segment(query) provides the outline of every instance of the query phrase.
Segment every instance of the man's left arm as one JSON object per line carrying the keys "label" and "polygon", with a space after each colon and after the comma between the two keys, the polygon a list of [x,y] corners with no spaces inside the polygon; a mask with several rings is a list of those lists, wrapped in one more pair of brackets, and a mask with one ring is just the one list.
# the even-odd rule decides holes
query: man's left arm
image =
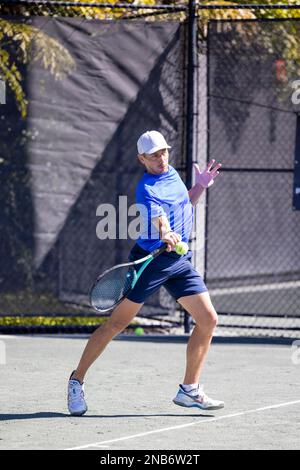
{"label": "man's left arm", "polygon": [[193,187],[188,191],[191,202],[193,206],[196,205],[200,197],[206,188],[210,187],[214,182],[214,180],[219,173],[219,169],[223,166],[219,163],[215,165],[215,160],[212,160],[208,165],[205,171],[201,172],[198,164],[194,163],[195,177],[195,183]]}

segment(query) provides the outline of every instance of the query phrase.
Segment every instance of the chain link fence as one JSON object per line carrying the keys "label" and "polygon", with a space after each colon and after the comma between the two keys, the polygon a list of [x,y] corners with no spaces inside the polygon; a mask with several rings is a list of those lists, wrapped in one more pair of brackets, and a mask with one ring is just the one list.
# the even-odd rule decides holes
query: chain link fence
{"label": "chain link fence", "polygon": [[[21,316],[18,324],[21,329],[25,317],[52,316],[79,317],[100,318],[90,309],[88,295],[90,286],[100,272],[126,260],[135,241],[128,236],[128,226],[136,216],[130,210],[135,201],[135,188],[144,171],[136,157],[136,140],[145,129],[161,129],[172,147],[171,163],[184,175],[186,165],[184,143],[186,63],[186,24],[177,17],[183,8],[165,6],[146,10],[148,19],[156,13],[156,21],[145,21],[142,17],[145,9],[122,8],[80,7],[54,3],[1,5],[0,27],[4,38],[0,52],[11,72],[6,105],[1,108],[0,133],[2,141],[0,175],[3,190],[1,196],[1,233],[4,241],[1,246],[0,287],[1,291],[0,310],[2,316],[12,315]],[[153,296],[140,313],[144,317],[150,315],[153,322],[156,314],[169,318],[169,323],[177,324],[176,305],[164,288]],[[107,206],[115,211],[115,237],[99,240],[96,230]]]}
{"label": "chain link fence", "polygon": [[298,104],[293,103],[292,83],[298,78],[300,69],[297,56],[300,21],[258,21],[210,22],[208,36],[209,155],[224,163],[219,183],[208,195],[207,218],[206,281],[214,304],[220,315],[219,333],[238,335],[299,336],[300,314],[300,214],[293,205],[293,191]]}
{"label": "chain link fence", "polygon": [[[171,162],[180,172],[185,181],[187,173],[186,143],[187,77],[187,5],[182,3],[140,8],[131,4],[117,8],[56,2],[22,4],[2,2],[0,6],[0,59],[2,80],[6,66],[10,73],[1,89],[0,122],[1,149],[0,160],[1,200],[0,291],[0,314],[21,316],[18,325],[22,326],[22,315],[70,316],[69,332],[81,330],[72,317],[82,315],[85,331],[93,329],[86,320],[93,315],[87,301],[88,287],[100,271],[126,259],[133,241],[125,238],[97,240],[97,207],[105,203],[122,210],[116,214],[116,231],[134,200],[134,188],[142,173],[134,158],[136,138],[147,128],[157,128],[164,133],[172,146]],[[194,263],[204,277],[219,316],[216,336],[298,338],[300,334],[300,212],[293,207],[295,173],[298,104],[293,99],[293,84],[300,74],[299,22],[295,20],[261,20],[245,18],[243,8],[239,12],[243,20],[211,20],[207,11],[218,11],[218,6],[198,9],[198,58],[195,81],[195,153],[193,157],[203,167],[212,157],[223,163],[222,171],[214,186],[203,198],[197,210],[192,243],[195,252]],[[150,324],[164,325],[168,331],[182,332],[182,311],[162,288],[146,305],[142,314],[144,318],[151,316]]]}

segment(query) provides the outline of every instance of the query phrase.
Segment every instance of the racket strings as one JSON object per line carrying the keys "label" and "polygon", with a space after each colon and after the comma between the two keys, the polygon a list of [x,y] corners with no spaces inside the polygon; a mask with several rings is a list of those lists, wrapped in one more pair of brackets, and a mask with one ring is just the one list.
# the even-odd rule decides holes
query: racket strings
{"label": "racket strings", "polygon": [[91,303],[94,308],[100,311],[104,311],[110,309],[122,299],[127,294],[131,287],[135,276],[135,270],[133,266],[122,266],[124,267],[119,267],[112,270],[107,273],[97,281],[91,291]]}

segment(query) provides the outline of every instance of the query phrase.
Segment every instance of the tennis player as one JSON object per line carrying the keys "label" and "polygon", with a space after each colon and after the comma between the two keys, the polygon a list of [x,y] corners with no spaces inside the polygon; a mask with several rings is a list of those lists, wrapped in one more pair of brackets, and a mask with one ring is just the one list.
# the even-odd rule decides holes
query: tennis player
{"label": "tennis player", "polygon": [[191,264],[191,252],[181,256],[174,251],[175,245],[180,241],[188,242],[193,222],[193,208],[206,188],[212,185],[221,165],[212,160],[208,165],[205,171],[201,172],[197,164],[194,164],[195,178],[195,185],[188,191],[176,170],[169,163],[169,146],[162,134],[156,131],[148,131],[141,135],[137,142],[138,158],[145,168],[145,172],[137,187],[136,194],[137,203],[142,204],[147,209],[144,213],[143,230],[129,256],[130,260],[140,259],[167,242],[167,250],[152,261],[127,297],[115,308],[107,322],[96,330],[89,339],[76,370],[72,372],[68,385],[68,407],[71,415],[82,415],[88,410],[84,395],[84,378],[88,369],[99,356],[111,340],[126,328],[137,314],[149,296],[163,286],[195,320],[195,326],[189,339],[187,347],[185,375],[173,402],[184,407],[195,407],[205,410],[214,410],[223,408],[224,402],[207,397],[199,383],[200,375],[206,358],[217,321],[217,314],[212,304],[209,294],[202,278]]}

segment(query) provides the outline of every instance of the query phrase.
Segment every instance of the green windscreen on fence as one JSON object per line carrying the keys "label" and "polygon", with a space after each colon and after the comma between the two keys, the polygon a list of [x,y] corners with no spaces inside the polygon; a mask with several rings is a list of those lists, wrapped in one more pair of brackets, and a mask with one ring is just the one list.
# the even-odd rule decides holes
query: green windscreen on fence
{"label": "green windscreen on fence", "polygon": [[[126,262],[130,249],[135,244],[133,224],[138,215],[132,206],[135,201],[135,188],[144,171],[137,158],[136,140],[145,130],[157,129],[163,133],[171,146],[171,165],[184,170],[183,135],[185,70],[184,25],[177,22],[105,21],[63,17],[3,17],[0,21],[5,34],[2,43],[10,61],[14,61],[22,76],[22,87],[27,101],[26,116],[22,116],[13,91],[7,86],[6,104],[1,107],[0,126],[1,152],[0,177],[1,181],[0,310],[2,315],[13,313],[59,313],[65,311],[74,313],[75,304],[88,308],[89,302],[88,296],[90,285],[100,273],[118,263]],[[26,65],[22,64],[20,44],[9,36],[10,25],[31,36],[30,59]],[[152,297],[148,305],[151,313],[173,311],[175,304],[165,290]],[[108,213],[110,217],[110,227],[98,226]]]}

